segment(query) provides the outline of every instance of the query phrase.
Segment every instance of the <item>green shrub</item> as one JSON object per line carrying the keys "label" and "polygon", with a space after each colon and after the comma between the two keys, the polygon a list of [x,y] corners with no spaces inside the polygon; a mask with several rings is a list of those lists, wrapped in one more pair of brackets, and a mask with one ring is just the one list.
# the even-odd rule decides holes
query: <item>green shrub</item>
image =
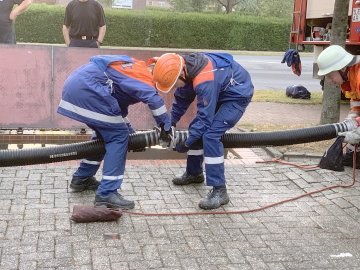
{"label": "green shrub", "polygon": [[62,32],[62,28],[64,17],[65,7],[61,6],[48,5],[44,4],[33,4],[27,11],[19,16],[16,21],[16,33],[18,42],[43,43],[64,43]]}
{"label": "green shrub", "polygon": [[[290,26],[290,21],[287,19],[267,18],[247,16],[241,16],[237,14],[228,14],[180,13],[169,11],[168,12],[153,10],[139,11],[105,8],[105,13],[107,24],[107,30],[103,46],[148,47],[210,49],[269,51],[284,51],[288,46],[288,41]],[[17,42],[63,44],[62,27],[65,10],[64,6],[55,5],[33,4],[30,9],[19,17],[16,24]]]}

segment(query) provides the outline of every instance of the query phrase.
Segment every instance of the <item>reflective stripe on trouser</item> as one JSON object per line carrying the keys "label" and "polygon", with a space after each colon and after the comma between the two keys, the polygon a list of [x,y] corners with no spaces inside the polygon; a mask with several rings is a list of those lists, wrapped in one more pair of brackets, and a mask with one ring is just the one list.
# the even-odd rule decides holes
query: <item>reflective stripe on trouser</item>
{"label": "reflective stripe on trouser", "polygon": [[105,144],[105,148],[106,152],[104,156],[103,169],[103,177],[99,186],[96,192],[97,195],[105,196],[118,190],[122,184],[125,167],[126,158],[128,146],[128,142],[129,132],[126,124],[124,122],[123,124],[114,129],[108,128],[96,128],[97,133],[99,133],[103,139]]}
{"label": "reflective stripe on trouser", "polygon": [[202,173],[203,171],[203,169],[202,164],[204,159],[203,154],[204,153],[203,149],[190,149],[187,153],[187,166],[186,170],[188,174],[193,175],[198,175]]}
{"label": "reflective stripe on trouser", "polygon": [[[79,177],[87,177],[94,176],[98,170],[103,159],[104,155],[99,155],[89,158],[88,158],[81,160],[80,165],[76,172],[72,175],[74,176]],[[91,139],[92,140],[96,140],[97,138],[96,133],[94,130]]]}
{"label": "reflective stripe on trouser", "polygon": [[208,186],[225,186],[224,160],[224,150],[222,142],[220,140],[222,135],[224,135],[226,131],[235,126],[235,125],[240,119],[244,112],[246,107],[250,101],[250,99],[244,99],[243,103],[239,102],[226,102],[221,105],[217,111],[213,121],[210,127],[203,135],[204,156],[205,164],[206,178],[206,182]]}
{"label": "reflective stripe on trouser", "polygon": [[[100,161],[104,158],[103,171],[103,178],[96,192],[96,194],[104,196],[116,192],[116,190],[120,188],[123,178],[125,168],[125,164],[128,145],[128,138],[129,134],[127,125],[124,123],[116,128],[90,127],[96,131],[98,137],[100,137],[104,140],[106,152],[104,156],[100,155],[95,158],[89,158],[82,160],[80,166],[73,176],[86,177],[95,175],[100,165]],[[92,140],[96,138],[93,134]]]}

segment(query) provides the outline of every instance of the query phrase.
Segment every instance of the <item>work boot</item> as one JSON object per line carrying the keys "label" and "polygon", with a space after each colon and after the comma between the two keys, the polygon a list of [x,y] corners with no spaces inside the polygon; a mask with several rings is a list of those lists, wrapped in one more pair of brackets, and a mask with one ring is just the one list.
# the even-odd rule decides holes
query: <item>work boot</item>
{"label": "work boot", "polygon": [[204,175],[203,173],[199,173],[201,174],[195,176],[191,175],[186,172],[181,176],[176,177],[172,180],[173,184],[178,185],[186,185],[194,183],[203,183],[204,181]]}
{"label": "work boot", "polygon": [[199,207],[206,210],[219,208],[222,205],[229,203],[229,196],[228,196],[226,187],[215,188],[215,186],[208,194],[206,197],[199,202]]}
{"label": "work boot", "polygon": [[81,192],[87,190],[92,190],[96,191],[100,183],[94,176],[87,177],[83,177],[73,176],[70,186],[71,189],[75,192]]}
{"label": "work boot", "polygon": [[124,199],[122,195],[116,192],[117,193],[112,193],[106,196],[96,195],[94,205],[97,207],[101,206],[105,206],[109,208],[116,208],[129,209],[133,209],[135,205],[133,201],[128,200]]}
{"label": "work boot", "polygon": [[[342,162],[343,166],[353,167],[353,151],[346,151],[346,152],[343,156],[343,160]],[[360,152],[357,152],[356,155],[356,169],[360,169]]]}

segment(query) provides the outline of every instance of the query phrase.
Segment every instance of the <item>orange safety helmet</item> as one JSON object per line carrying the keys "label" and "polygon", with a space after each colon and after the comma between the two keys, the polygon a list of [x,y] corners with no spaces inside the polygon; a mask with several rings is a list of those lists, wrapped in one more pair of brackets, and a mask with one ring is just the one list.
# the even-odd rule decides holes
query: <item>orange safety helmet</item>
{"label": "orange safety helmet", "polygon": [[175,53],[166,53],[161,56],[157,59],[156,63],[153,69],[153,79],[157,90],[166,93],[170,91],[173,87],[178,79],[182,70],[183,70],[185,63],[184,58],[179,55]]}

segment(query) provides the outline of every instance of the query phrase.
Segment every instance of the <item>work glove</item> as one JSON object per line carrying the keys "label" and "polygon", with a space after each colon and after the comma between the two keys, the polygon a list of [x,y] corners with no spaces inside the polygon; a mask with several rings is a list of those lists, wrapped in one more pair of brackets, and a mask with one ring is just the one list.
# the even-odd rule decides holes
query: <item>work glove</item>
{"label": "work glove", "polygon": [[357,128],[351,131],[339,133],[338,135],[340,136],[344,136],[344,142],[350,144],[355,145],[360,143],[360,127]]}
{"label": "work glove", "polygon": [[[348,132],[353,131],[354,131],[360,127],[360,118],[358,113],[356,112],[350,111],[346,118],[342,123],[346,125]],[[346,132],[342,133],[345,134]]]}
{"label": "work glove", "polygon": [[189,151],[189,147],[182,143],[178,143],[177,145],[176,143],[175,150],[180,153],[185,153]]}
{"label": "work glove", "polygon": [[126,123],[126,124],[128,128],[129,132],[129,134],[133,134],[137,132],[133,129],[133,128],[129,122]]}
{"label": "work glove", "polygon": [[357,121],[357,119],[355,118],[359,117],[359,112],[354,111],[350,111],[345,119],[351,119]]}
{"label": "work glove", "polygon": [[160,144],[164,147],[172,149],[175,144],[176,138],[176,131],[175,126],[171,126],[168,130],[165,130],[164,125],[165,124],[161,124],[160,127],[161,127],[160,132],[159,141],[160,139]]}
{"label": "work glove", "polygon": [[176,142],[176,144],[174,148],[173,149],[178,152],[181,153],[185,153],[189,151],[189,147],[186,143],[186,141],[184,142]]}

